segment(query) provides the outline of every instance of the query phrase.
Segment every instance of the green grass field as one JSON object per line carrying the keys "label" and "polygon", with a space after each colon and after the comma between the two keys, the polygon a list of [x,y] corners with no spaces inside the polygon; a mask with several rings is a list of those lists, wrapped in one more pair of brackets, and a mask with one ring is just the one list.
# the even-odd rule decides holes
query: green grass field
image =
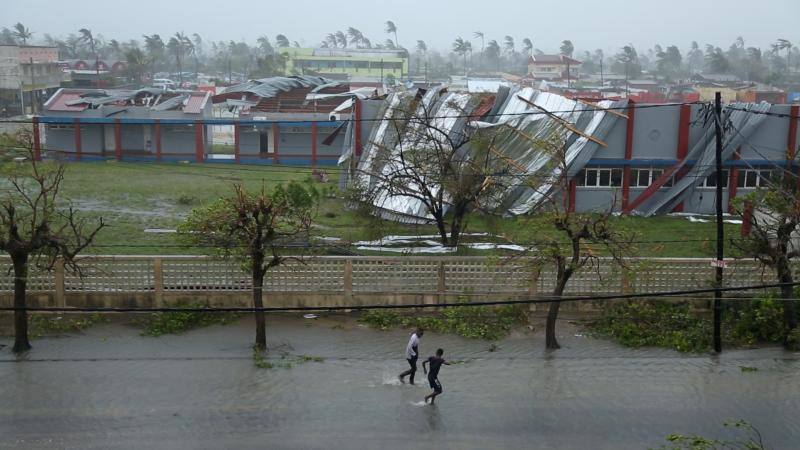
{"label": "green grass field", "polygon": [[[188,248],[178,245],[175,233],[146,233],[145,229],[175,229],[191,210],[232,192],[232,184],[238,182],[253,190],[265,183],[268,187],[294,180],[311,180],[311,170],[307,168],[210,164],[203,165],[170,163],[85,162],[67,164],[63,192],[85,215],[104,218],[109,225],[100,235],[92,254],[209,254],[208,249]],[[641,218],[621,217],[613,219],[619,226],[637,232],[637,241],[675,241],[639,244],[638,253],[643,256],[702,257],[713,255],[714,223],[691,223],[684,218],[672,217]],[[314,235],[339,238],[346,241],[374,239],[387,235],[419,235],[436,234],[433,226],[406,225],[369,218],[347,209],[338,187],[338,169],[329,169],[330,181],[324,184],[316,182],[316,186],[324,195],[315,226]],[[475,216],[470,218],[467,233],[488,232],[495,236],[494,241],[532,242],[547,231],[528,217],[510,218]],[[739,225],[726,225],[729,237],[739,237]],[[487,254],[474,250],[463,250],[459,254]]]}

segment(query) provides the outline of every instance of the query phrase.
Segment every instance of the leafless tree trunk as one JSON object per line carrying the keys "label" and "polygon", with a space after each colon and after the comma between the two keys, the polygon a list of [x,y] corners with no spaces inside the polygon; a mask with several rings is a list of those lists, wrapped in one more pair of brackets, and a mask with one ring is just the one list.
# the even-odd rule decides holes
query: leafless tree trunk
{"label": "leafless tree trunk", "polygon": [[25,254],[12,255],[12,259],[14,274],[14,307],[17,308],[14,313],[15,339],[13,348],[13,352],[20,353],[27,351],[31,348],[28,338],[28,317],[26,307],[26,293],[28,274],[28,256]]}

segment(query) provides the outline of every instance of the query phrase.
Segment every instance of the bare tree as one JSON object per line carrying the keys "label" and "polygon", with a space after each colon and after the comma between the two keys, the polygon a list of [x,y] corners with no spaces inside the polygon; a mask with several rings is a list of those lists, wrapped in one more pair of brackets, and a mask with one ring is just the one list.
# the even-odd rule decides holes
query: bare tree
{"label": "bare tree", "polygon": [[540,266],[550,265],[556,273],[556,279],[552,294],[554,301],[550,303],[546,323],[546,349],[560,349],[556,334],[556,325],[561,304],[560,300],[573,276],[583,270],[598,268],[600,252],[612,258],[613,263],[626,268],[625,257],[632,251],[633,233],[614,228],[612,221],[613,206],[607,210],[593,213],[576,213],[568,198],[570,181],[567,176],[568,170],[565,139],[558,132],[548,138],[534,143],[539,150],[550,155],[550,164],[540,171],[542,175],[529,177],[526,183],[541,194],[542,199],[533,212],[532,220],[538,222],[535,248],[533,250],[535,265]]}
{"label": "bare tree", "polygon": [[[15,353],[25,352],[31,348],[28,336],[28,324],[26,292],[31,266],[46,270],[54,268],[58,258],[63,259],[66,268],[80,274],[80,268],[76,262],[76,256],[92,243],[100,230],[105,226],[102,218],[95,223],[79,218],[73,208],[62,200],[60,192],[65,170],[63,165],[36,161],[31,149],[26,164],[12,169],[4,174],[10,187],[0,201],[0,249],[11,257],[14,274],[14,316],[15,339],[13,349]],[[21,135],[20,140],[26,148],[32,148],[30,136]]]}
{"label": "bare tree", "polygon": [[[288,258],[281,255],[280,249],[295,239],[305,237],[311,226],[319,199],[318,193],[312,188],[293,182],[285,186],[279,185],[269,192],[263,184],[259,191],[249,192],[240,184],[235,184],[233,195],[221,198],[208,207],[194,210],[180,228],[182,239],[190,243],[217,248],[223,257],[234,257],[250,270],[252,279],[252,295],[254,308],[263,308],[263,286],[265,276],[269,270],[284,263]],[[255,314],[256,326],[255,349],[262,351],[266,349],[265,314],[258,310]]]}
{"label": "bare tree", "polygon": [[92,53],[95,57],[96,85],[95,87],[99,87],[100,74],[99,61],[100,56],[97,50],[97,40],[92,33],[92,31],[86,28],[83,28],[78,31],[81,35],[79,39],[89,45]]}
{"label": "bare tree", "polygon": [[[418,202],[433,219],[437,227],[442,245],[457,246],[462,235],[467,226],[469,215],[476,210],[490,211],[496,206],[499,196],[519,174],[513,163],[495,148],[495,130],[481,130],[467,125],[462,132],[456,132],[448,129],[441,120],[431,116],[429,108],[419,103],[397,111],[400,119],[391,121],[397,140],[388,146],[380,145],[371,169],[366,169],[364,175],[377,181],[371,186],[365,188],[362,197],[365,201],[377,203],[393,198],[408,198]],[[447,107],[460,111],[461,115],[467,114],[451,102]]]}
{"label": "bare tree", "polygon": [[800,223],[800,199],[798,195],[797,176],[787,172],[782,172],[767,183],[762,180],[763,187],[742,198],[737,198],[734,204],[739,213],[747,220],[751,230],[747,240],[735,240],[731,243],[746,255],[754,258],[766,267],[772,270],[781,286],[780,290],[784,313],[784,343],[788,345],[790,335],[797,327],[796,299],[792,263],[800,254],[798,235]]}

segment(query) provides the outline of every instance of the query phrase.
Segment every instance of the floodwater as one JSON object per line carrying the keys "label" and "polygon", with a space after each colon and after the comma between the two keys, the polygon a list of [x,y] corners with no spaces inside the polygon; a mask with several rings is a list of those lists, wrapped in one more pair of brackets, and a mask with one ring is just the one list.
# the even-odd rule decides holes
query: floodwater
{"label": "floodwater", "polygon": [[[314,320],[274,317],[267,321],[272,369],[256,369],[251,358],[252,322],[213,327],[161,338],[139,337],[137,329],[121,324],[98,325],[81,334],[37,340],[25,359],[17,361],[10,352],[11,340],[0,338],[0,446],[0,448],[150,449],[295,448],[309,449],[366,448],[396,449],[425,448],[464,449],[643,449],[663,445],[669,433],[700,433],[707,436],[726,437],[723,421],[743,419],[758,427],[770,449],[797,448],[800,429],[800,355],[775,348],[727,351],[720,356],[688,356],[661,349],[627,350],[609,342],[587,338],[568,323],[560,323],[562,350],[545,353],[541,332],[518,333],[490,348],[490,343],[427,333],[421,342],[424,356],[442,346],[446,357],[463,363],[443,367],[439,376],[445,391],[434,407],[420,403],[429,390],[420,372],[418,386],[400,385],[395,376],[407,366],[402,357],[408,334],[402,330],[384,332],[367,329],[342,316]],[[292,368],[280,367],[282,354],[322,357],[325,361],[297,363]],[[742,371],[740,367],[755,367],[756,371]]]}

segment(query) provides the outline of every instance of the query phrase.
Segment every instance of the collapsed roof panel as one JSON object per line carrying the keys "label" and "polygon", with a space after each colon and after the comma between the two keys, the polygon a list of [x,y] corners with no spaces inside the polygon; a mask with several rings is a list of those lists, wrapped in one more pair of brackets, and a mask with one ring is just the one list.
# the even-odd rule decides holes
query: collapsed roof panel
{"label": "collapsed roof panel", "polygon": [[300,88],[311,88],[315,90],[330,87],[338,86],[342,84],[323,77],[311,76],[293,76],[291,77],[273,77],[254,80],[227,88],[215,98],[215,104],[224,101],[230,94],[241,93],[252,94],[262,98],[272,98],[283,92],[288,92]]}
{"label": "collapsed roof panel", "polygon": [[[426,140],[418,127],[426,127],[419,118],[431,118],[426,123],[433,129],[442,131],[441,138],[458,136],[467,133],[469,128],[480,128],[494,131],[494,147],[520,172],[531,177],[546,172],[550,180],[560,175],[560,168],[553,160],[553,155],[540,149],[534,142],[547,140],[557,131],[566,141],[566,155],[569,174],[574,175],[591,159],[607,134],[619,120],[619,116],[608,113],[605,108],[625,107],[627,102],[603,102],[593,107],[560,96],[531,89],[514,90],[493,96],[449,92],[444,88],[429,90],[419,99],[420,91],[391,94],[379,115],[383,120],[373,130],[358,166],[358,173],[354,174],[363,185],[371,188],[380,187],[381,178],[398,169],[389,163],[391,154],[399,152],[398,145],[403,142],[407,145],[416,136],[412,145],[423,149],[435,144],[433,136]],[[496,205],[499,213],[526,214],[552,189],[552,185],[529,188],[513,183]],[[374,203],[382,212],[424,220],[431,219],[422,201],[412,196],[395,194],[379,188]],[[407,111],[416,100],[417,104],[414,114],[417,119],[409,125]],[[475,118],[491,111],[486,122],[476,122]],[[579,133],[565,133],[564,123],[575,129]],[[352,155],[348,150],[339,163],[346,163]],[[435,191],[440,188],[432,183],[426,188]],[[420,185],[409,188],[420,189]]]}
{"label": "collapsed roof panel", "polygon": [[[693,165],[688,169],[687,173],[682,175],[664,195],[645,201],[633,211],[638,215],[647,216],[669,213],[690,195],[693,188],[700,184],[715,171],[716,149],[715,129],[713,124],[709,124],[700,140],[694,145],[685,158],[672,168],[670,173],[674,174],[686,165],[688,161],[693,161]],[[725,106],[723,111],[724,123],[728,123],[730,130],[724,136],[722,156],[723,161],[730,159],[737,148],[749,141],[750,136],[762,125],[771,107],[769,103],[763,102],[758,104],[737,102]]]}

